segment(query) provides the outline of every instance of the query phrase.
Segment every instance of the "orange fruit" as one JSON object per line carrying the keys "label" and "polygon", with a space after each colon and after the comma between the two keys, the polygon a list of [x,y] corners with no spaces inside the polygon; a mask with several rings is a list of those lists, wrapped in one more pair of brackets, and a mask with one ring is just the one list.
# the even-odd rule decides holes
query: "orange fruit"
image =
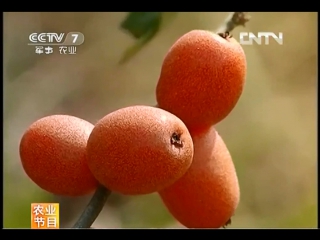
{"label": "orange fruit", "polygon": [[180,37],[172,46],[164,58],[159,79],[156,90],[156,96],[159,107],[172,113],[182,119],[190,131],[202,131],[219,122],[225,118],[233,110],[241,95],[244,87],[247,67],[245,54],[240,44],[233,38],[226,34],[222,36],[205,30],[193,30]]}
{"label": "orange fruit", "polygon": [[98,121],[89,138],[87,148],[89,168],[99,182],[107,188],[113,191],[128,195],[146,194],[158,191],[170,185],[182,176],[187,170],[191,164],[193,155],[193,143],[190,135],[185,125],[179,118],[168,112],[158,108],[146,106],[132,106],[117,110],[107,115]]}
{"label": "orange fruit", "polygon": [[20,156],[23,168],[30,179],[34,181],[38,186],[47,191],[57,195],[74,196],[79,196],[88,194],[96,189],[98,182],[93,176],[88,167],[87,162],[86,150],[87,140],[93,128],[92,124],[82,119],[76,117],[64,115],[53,115],[42,118],[31,124],[24,134],[20,142]]}
{"label": "orange fruit", "polygon": [[238,205],[240,197],[240,191],[236,171],[229,152],[223,140],[213,127],[201,135],[193,136],[194,148],[194,158],[191,166],[185,175],[172,185],[160,191],[159,193],[164,203],[171,214],[182,224],[188,228],[219,228],[228,224]]}

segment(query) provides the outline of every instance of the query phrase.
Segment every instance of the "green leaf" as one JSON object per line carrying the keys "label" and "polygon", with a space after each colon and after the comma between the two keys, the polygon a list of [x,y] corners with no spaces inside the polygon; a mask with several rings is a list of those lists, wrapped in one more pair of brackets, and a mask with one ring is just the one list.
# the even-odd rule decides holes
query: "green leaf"
{"label": "green leaf", "polygon": [[158,29],[160,25],[161,21],[162,13],[160,12],[130,12],[127,17],[121,24],[121,28],[127,31],[128,32],[137,39],[141,38],[142,37],[146,34],[152,29]]}
{"label": "green leaf", "polygon": [[128,32],[137,39],[136,43],[125,51],[122,57],[119,62],[120,65],[126,62],[142,49],[142,47],[148,43],[156,34],[160,28],[162,17],[162,12],[130,12],[125,20],[121,24],[121,28]]}
{"label": "green leaf", "polygon": [[[176,15],[176,13],[156,12],[130,12],[126,18],[121,24],[121,28],[131,34],[136,40],[134,44],[127,49],[126,49],[119,62],[120,65],[126,62],[130,59],[142,49],[149,41],[153,39],[155,35],[159,32],[160,28],[165,24],[162,23],[167,23],[172,20],[172,17]],[[165,17],[166,21],[163,21]]]}
{"label": "green leaf", "polygon": [[158,31],[158,29],[150,29],[147,33],[137,40],[135,44],[127,49],[124,53],[120,61],[119,60],[119,64],[122,64],[126,62],[131,58],[138,52],[142,49],[142,47],[148,43],[155,35]]}

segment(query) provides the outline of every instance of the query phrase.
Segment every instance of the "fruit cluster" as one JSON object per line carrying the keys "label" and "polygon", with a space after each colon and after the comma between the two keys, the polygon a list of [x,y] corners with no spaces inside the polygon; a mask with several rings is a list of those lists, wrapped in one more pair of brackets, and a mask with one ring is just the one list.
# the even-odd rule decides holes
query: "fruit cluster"
{"label": "fruit cluster", "polygon": [[157,106],[131,106],[109,113],[94,125],[76,117],[64,115],[54,115],[45,117],[33,123],[24,134],[20,143],[20,156],[25,172],[39,187],[54,194],[69,196],[79,196],[91,193],[100,184],[113,191],[128,195],[147,194],[157,192],[172,215],[182,224],[188,228],[219,228],[228,224],[239,203],[240,191],[236,172],[229,151],[214,126],[228,115],[235,106],[243,90],[246,72],[246,59],[242,48],[229,34],[215,34],[209,31],[195,30],[184,35],[174,43],[164,59],[156,91]]}

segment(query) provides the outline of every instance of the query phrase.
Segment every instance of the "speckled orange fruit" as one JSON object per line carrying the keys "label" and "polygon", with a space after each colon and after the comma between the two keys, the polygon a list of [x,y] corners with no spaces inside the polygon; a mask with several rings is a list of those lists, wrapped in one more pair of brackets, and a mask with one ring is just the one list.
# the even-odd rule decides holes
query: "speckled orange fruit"
{"label": "speckled orange fruit", "polygon": [[27,129],[22,138],[20,144],[20,156],[23,167],[26,173],[38,186],[47,191],[57,195],[74,196],[79,196],[87,194],[96,189],[98,182],[93,176],[88,167],[86,157],[86,148],[87,140],[93,128],[93,124],[73,116],[61,115],[52,115],[40,119],[35,122]]}
{"label": "speckled orange fruit", "polygon": [[156,90],[156,96],[159,107],[176,115],[184,121],[189,130],[206,129],[224,119],[231,111],[235,106],[239,99],[244,87],[246,72],[246,59],[245,54],[240,44],[233,38],[227,35],[223,36],[207,31],[201,30],[194,30],[187,33],[177,40],[170,49],[164,59],[159,79]]}
{"label": "speckled orange fruit", "polygon": [[228,224],[238,205],[240,197],[240,193],[237,175],[235,168],[228,150],[222,139],[213,127],[201,135],[193,136],[194,148],[194,157],[193,162],[186,174],[171,186],[159,192],[162,199],[168,209],[175,218],[182,224],[188,228],[219,228]]}
{"label": "speckled orange fruit", "polygon": [[131,106],[114,111],[98,121],[89,138],[87,148],[89,168],[99,182],[110,190],[128,195],[146,194],[158,191],[172,184],[184,174],[191,164],[193,156],[193,143],[187,128],[180,119],[168,112],[158,108],[146,106]]}

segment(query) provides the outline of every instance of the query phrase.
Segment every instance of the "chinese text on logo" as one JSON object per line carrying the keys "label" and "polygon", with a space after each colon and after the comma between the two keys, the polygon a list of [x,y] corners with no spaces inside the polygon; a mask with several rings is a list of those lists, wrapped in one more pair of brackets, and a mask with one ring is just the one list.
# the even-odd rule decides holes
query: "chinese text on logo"
{"label": "chinese text on logo", "polygon": [[59,229],[59,203],[32,203],[31,206],[31,228],[34,229]]}

